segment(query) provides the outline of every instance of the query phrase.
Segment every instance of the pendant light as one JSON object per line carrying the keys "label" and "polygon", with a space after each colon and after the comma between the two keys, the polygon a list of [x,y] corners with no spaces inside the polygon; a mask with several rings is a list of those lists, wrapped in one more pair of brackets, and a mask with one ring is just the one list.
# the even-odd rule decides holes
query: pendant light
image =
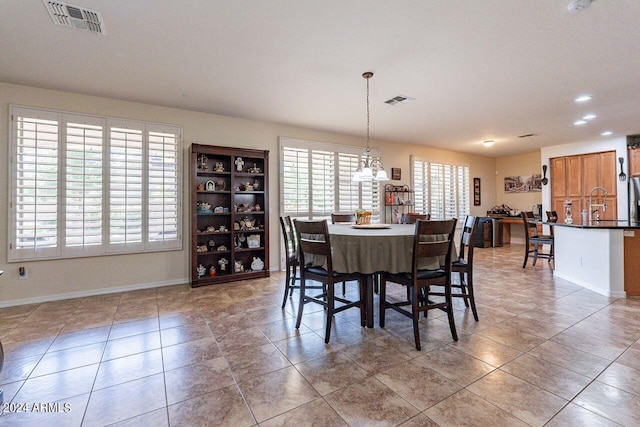
{"label": "pendant light", "polygon": [[[359,161],[358,167],[355,172],[352,179],[354,181],[361,182],[374,180],[375,181],[385,181],[389,180],[385,170],[379,157],[374,157],[371,155],[370,144],[370,118],[369,95],[369,79],[373,76],[373,72],[366,72],[362,75],[366,80],[367,84],[366,89],[366,101],[367,123],[367,135],[366,148],[363,159]],[[374,167],[378,170],[375,172],[373,171]]]}

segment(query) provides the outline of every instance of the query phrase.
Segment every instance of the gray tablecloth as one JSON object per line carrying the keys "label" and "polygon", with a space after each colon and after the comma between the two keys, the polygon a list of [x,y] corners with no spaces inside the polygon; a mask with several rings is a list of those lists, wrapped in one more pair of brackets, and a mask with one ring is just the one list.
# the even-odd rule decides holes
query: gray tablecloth
{"label": "gray tablecloth", "polygon": [[[332,250],[333,267],[336,272],[372,274],[376,272],[385,271],[393,273],[410,272],[411,270],[413,243],[415,228],[415,224],[392,224],[391,228],[379,229],[357,229],[345,224],[332,224],[329,228]],[[420,264],[419,269],[439,269],[440,262],[437,258],[431,258]]]}

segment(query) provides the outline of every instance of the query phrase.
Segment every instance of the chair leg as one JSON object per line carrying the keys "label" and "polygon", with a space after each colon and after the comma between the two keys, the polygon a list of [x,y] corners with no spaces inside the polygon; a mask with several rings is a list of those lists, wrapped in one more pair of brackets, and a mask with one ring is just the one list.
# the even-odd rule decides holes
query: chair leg
{"label": "chair leg", "polygon": [[300,281],[299,295],[300,294],[299,300],[299,304],[296,323],[296,329],[299,329],[301,322],[304,307],[305,299],[305,288],[306,284],[304,278],[301,278]]}
{"label": "chair leg", "polygon": [[342,284],[342,295],[345,296],[346,294],[346,281],[343,281]]}
{"label": "chair leg", "polygon": [[445,297],[447,305],[447,313],[452,337],[454,341],[458,341],[457,331],[456,330],[453,310],[452,303],[451,288],[450,284],[445,285]]}
{"label": "chair leg", "polygon": [[[459,272],[459,277],[461,289],[461,293],[464,295],[468,295],[468,291],[464,277],[465,273],[462,271]],[[468,297],[467,296],[463,296],[463,300],[465,307],[469,307]]]}
{"label": "chair leg", "polygon": [[535,244],[534,247],[534,253],[533,264],[531,264],[535,267],[538,256],[538,244]]}
{"label": "chair leg", "polygon": [[367,280],[365,276],[361,276],[358,281],[358,284],[360,296],[360,302],[361,324],[362,327],[366,326],[366,280]]}
{"label": "chair leg", "polygon": [[529,245],[525,245],[525,255],[524,259],[523,268],[525,268],[528,260],[529,252]]}
{"label": "chair leg", "polygon": [[300,279],[296,279],[297,275],[297,267],[298,266],[294,265],[292,267],[292,274],[291,278],[290,289],[289,291],[290,295],[288,296],[292,296],[293,294],[293,289],[291,286],[295,285],[295,281]]}
{"label": "chair leg", "polygon": [[473,276],[472,271],[468,271],[467,274],[467,283],[469,299],[472,311],[475,321],[479,320],[476,307],[474,294],[473,283]]}
{"label": "chair leg", "polygon": [[385,323],[386,301],[386,278],[382,275],[379,282],[379,323],[381,328],[385,327]]}
{"label": "chair leg", "polygon": [[421,346],[419,332],[419,322],[420,312],[418,309],[418,293],[417,286],[413,286],[413,295],[411,307],[412,307],[412,315],[413,327],[415,346],[417,351],[421,351]]}
{"label": "chair leg", "polygon": [[327,286],[328,290],[327,295],[327,304],[328,304],[326,316],[327,316],[326,324],[325,339],[325,343],[328,344],[330,339],[331,328],[334,311],[335,305],[334,307],[335,302],[334,297],[335,287],[333,282],[329,282]]}
{"label": "chair leg", "polygon": [[282,309],[284,309],[286,305],[287,298],[289,295],[290,291],[290,287],[291,275],[290,276],[291,267],[287,265],[286,272],[285,287],[283,300],[282,305]]}

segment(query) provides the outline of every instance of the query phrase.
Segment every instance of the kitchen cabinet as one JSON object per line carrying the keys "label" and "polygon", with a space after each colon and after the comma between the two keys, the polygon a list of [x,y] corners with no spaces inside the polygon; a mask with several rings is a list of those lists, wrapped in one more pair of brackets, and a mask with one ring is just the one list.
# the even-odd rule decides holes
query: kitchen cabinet
{"label": "kitchen cabinet", "polygon": [[[565,220],[565,202],[570,199],[572,203],[572,220],[578,224],[581,220],[581,211],[589,208],[589,196],[592,189],[599,186],[607,189],[607,212],[601,212],[600,219],[617,219],[617,186],[616,155],[615,151],[593,153],[555,158],[550,159],[551,171],[551,206],[557,211],[560,222]],[[602,192],[596,192],[594,196],[594,203],[602,203]]]}
{"label": "kitchen cabinet", "polygon": [[629,170],[628,175],[634,177],[640,176],[640,148],[635,148],[633,149],[629,148],[628,150]]}
{"label": "kitchen cabinet", "polygon": [[193,144],[191,148],[191,177],[190,181],[191,205],[191,287],[269,276],[268,151]]}

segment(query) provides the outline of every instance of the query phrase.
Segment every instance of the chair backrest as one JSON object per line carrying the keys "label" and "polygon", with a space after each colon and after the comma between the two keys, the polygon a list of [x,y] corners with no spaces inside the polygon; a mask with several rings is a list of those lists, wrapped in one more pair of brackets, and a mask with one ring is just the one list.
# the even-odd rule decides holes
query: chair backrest
{"label": "chair backrest", "polygon": [[536,224],[532,224],[528,221],[532,221],[535,219],[534,214],[531,210],[526,212],[522,212],[521,215],[523,219],[525,233],[525,243],[528,248],[529,242],[530,237],[538,237],[538,229]]}
{"label": "chair backrest", "polygon": [[327,223],[327,220],[313,221],[293,219],[294,226],[299,246],[299,256],[300,262],[303,267],[310,265],[313,262],[314,256],[322,256],[326,258],[326,270],[332,272],[332,262],[330,241]]}
{"label": "chair backrest", "polygon": [[285,246],[286,255],[289,260],[294,259],[297,257],[295,232],[294,232],[290,216],[282,217],[281,215],[280,221],[282,232],[284,242]]}
{"label": "chair backrest", "polygon": [[453,218],[454,219],[439,221],[417,220],[414,238],[414,245],[412,265],[414,277],[417,273],[420,259],[425,258],[444,257],[444,263],[440,262],[448,277],[451,270],[451,252],[457,219]]}
{"label": "chair backrest", "polygon": [[355,223],[356,219],[354,214],[333,213],[332,212],[331,217],[332,224],[343,223]]}
{"label": "chair backrest", "polygon": [[467,215],[461,231],[461,237],[459,253],[459,259],[465,259],[469,265],[471,264],[473,259],[474,245],[473,239],[475,234],[478,222],[478,218],[470,215]]}
{"label": "chair backrest", "polygon": [[547,219],[548,222],[557,222],[558,218],[557,212],[555,211],[546,211]]}
{"label": "chair backrest", "polygon": [[408,213],[403,213],[401,216],[401,223],[404,224],[413,224],[418,220],[429,220],[430,218],[430,214]]}

